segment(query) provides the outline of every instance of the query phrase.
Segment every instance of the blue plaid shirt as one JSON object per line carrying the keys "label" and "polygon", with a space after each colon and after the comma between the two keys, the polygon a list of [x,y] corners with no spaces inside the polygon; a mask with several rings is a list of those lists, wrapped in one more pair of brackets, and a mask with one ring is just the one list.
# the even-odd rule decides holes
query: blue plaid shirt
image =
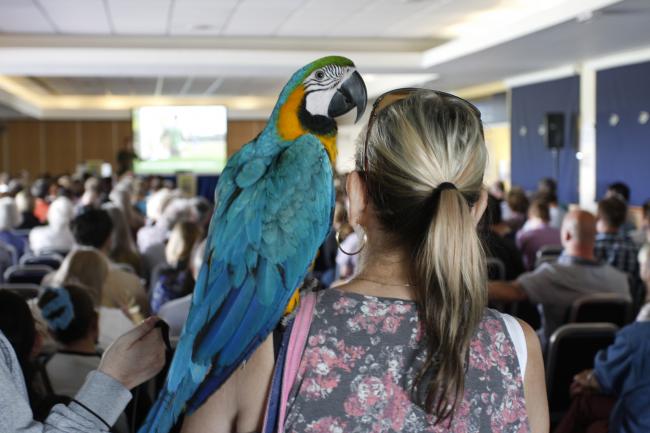
{"label": "blue plaid shirt", "polygon": [[598,260],[605,262],[618,269],[636,278],[639,274],[638,252],[639,250],[635,243],[626,235],[622,235],[619,233],[598,233],[596,239],[594,253]]}

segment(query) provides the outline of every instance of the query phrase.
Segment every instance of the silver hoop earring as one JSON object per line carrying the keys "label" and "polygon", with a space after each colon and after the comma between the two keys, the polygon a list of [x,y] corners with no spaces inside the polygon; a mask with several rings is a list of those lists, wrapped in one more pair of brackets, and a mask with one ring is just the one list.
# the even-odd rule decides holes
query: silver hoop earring
{"label": "silver hoop earring", "polygon": [[355,252],[351,252],[345,251],[341,246],[340,237],[340,233],[341,232],[337,231],[335,237],[337,244],[339,250],[346,255],[351,256],[357,255],[358,254],[364,249],[367,242],[367,235],[364,230],[364,233],[363,231],[362,243],[361,247],[356,251]]}

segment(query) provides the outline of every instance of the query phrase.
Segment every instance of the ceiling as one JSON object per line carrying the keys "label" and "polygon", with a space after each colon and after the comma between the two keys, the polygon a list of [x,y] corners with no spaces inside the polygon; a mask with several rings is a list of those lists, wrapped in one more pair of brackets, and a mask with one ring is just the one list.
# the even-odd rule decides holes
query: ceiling
{"label": "ceiling", "polygon": [[575,63],[596,57],[650,45],[650,1],[643,0],[352,0],[0,0],[0,107],[0,118],[18,113],[39,118],[111,118],[128,116],[131,108],[140,105],[224,103],[235,117],[265,117],[290,73],[315,58],[335,52],[352,58],[366,79],[371,97],[389,88],[422,84],[455,90],[493,83],[495,91],[503,91],[507,77]]}

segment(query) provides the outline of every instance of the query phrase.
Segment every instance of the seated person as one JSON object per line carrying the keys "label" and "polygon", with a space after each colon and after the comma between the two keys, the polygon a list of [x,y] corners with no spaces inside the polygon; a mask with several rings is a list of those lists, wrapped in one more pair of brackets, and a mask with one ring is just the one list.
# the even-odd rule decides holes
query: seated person
{"label": "seated person", "polygon": [[638,258],[640,266],[640,277],[643,283],[645,290],[645,296],[636,320],[639,321],[643,321],[650,320],[650,244],[645,244],[640,250]]}
{"label": "seated person", "polygon": [[172,300],[186,295],[192,292],[194,285],[194,279],[190,270],[190,257],[196,243],[200,236],[200,230],[198,225],[189,221],[181,221],[176,224],[171,233],[165,249],[166,258],[169,268],[163,269],[160,273],[151,295],[151,310],[153,314],[157,314],[161,306]]}
{"label": "seated person", "polygon": [[24,253],[26,249],[26,243],[24,238],[13,233],[13,230],[20,226],[22,218],[20,214],[13,198],[9,197],[0,198],[0,241],[12,246],[16,250],[17,258],[21,257]]}
{"label": "seated person", "polygon": [[[192,292],[182,297],[170,301],[162,305],[158,313],[159,317],[169,324],[171,337],[176,337],[180,336],[183,327],[188,316],[192,298]],[[204,239],[195,249],[192,253],[190,264],[190,269],[194,280],[197,279],[204,258],[206,243]]]}
{"label": "seated person", "polygon": [[557,194],[557,184],[555,180],[547,177],[548,178],[542,178],[538,183],[538,188],[535,197],[544,201],[549,205],[549,215],[550,216],[549,225],[554,228],[560,230],[566,212],[559,204]]}
{"label": "seated person", "polygon": [[129,315],[129,305],[128,301],[115,300],[109,297],[104,296],[104,287],[108,272],[108,263],[97,250],[90,248],[76,248],[68,254],[58,270],[50,274],[46,275],[42,283],[44,286],[65,287],[73,285],[80,287],[86,290],[92,300],[98,315],[99,324],[98,343],[100,347],[107,348],[114,340],[134,327],[134,322]]}
{"label": "seated person", "polygon": [[[151,318],[133,330],[119,338],[104,354],[98,369],[87,376],[83,386],[68,405],[58,404],[43,414],[42,419],[46,418],[44,424],[35,421],[27,390],[22,368],[13,346],[0,327],[0,424],[2,431],[38,433],[55,432],[102,432],[109,431],[131,398],[130,390],[155,376],[164,367],[165,349],[160,332],[155,330],[156,318]],[[34,326],[34,322],[30,315],[26,325],[18,328],[23,329]],[[24,341],[24,347],[34,346],[34,337],[29,341]],[[29,310],[24,300],[14,295],[21,302],[28,315]],[[0,313],[0,324],[7,315]],[[5,294],[10,292],[0,291],[0,297]],[[6,304],[0,301],[0,308]]]}
{"label": "seated person", "polygon": [[523,226],[526,221],[526,216],[529,205],[529,201],[523,189],[515,186],[511,188],[506,197],[506,206],[503,213],[503,219],[510,228],[513,233],[515,233]]}
{"label": "seated person", "polygon": [[650,243],[650,199],[643,204],[642,209],[642,224],[640,228],[630,233],[630,236],[635,243],[640,246],[646,243]]}
{"label": "seated person", "polygon": [[40,225],[42,225],[38,219],[34,214],[34,200],[28,191],[24,190],[16,194],[15,200],[17,207],[22,217],[22,223],[16,229],[23,229],[28,230]]}
{"label": "seated person", "polygon": [[617,293],[629,299],[628,281],[625,274],[606,264],[599,263],[594,257],[595,219],[591,213],[581,210],[575,210],[568,213],[564,220],[561,235],[564,251],[556,263],[544,263],[534,271],[522,274],[517,280],[508,282],[491,281],[488,286],[488,296],[490,300],[509,302],[528,300],[543,307],[542,327],[537,331],[544,345],[554,331],[564,323],[568,311],[575,300],[586,295],[601,293]]}
{"label": "seated person", "polygon": [[559,230],[550,226],[550,214],[548,204],[542,200],[536,199],[531,204],[528,211],[528,220],[522,229],[517,233],[516,238],[517,246],[521,252],[526,269],[530,270],[534,269],[537,253],[541,247],[549,245],[559,245],[561,242]]}
{"label": "seated person", "polygon": [[139,277],[114,265],[109,258],[113,225],[110,217],[106,211],[101,209],[90,209],[77,216],[71,223],[72,232],[77,245],[95,248],[108,263],[108,274],[104,283],[102,305],[117,308],[128,306],[130,316],[137,322],[148,313],[149,307],[145,289]]}
{"label": "seated person", "polygon": [[45,365],[46,372],[52,389],[55,394],[73,397],[81,387],[87,374],[98,367],[101,356],[96,344],[99,335],[98,316],[91,297],[87,290],[70,284],[64,287],[54,288],[47,288],[40,297],[38,303],[42,316],[48,326],[48,330],[59,346],[57,352],[48,359]]}
{"label": "seated person", "polygon": [[[605,195],[605,198],[615,197],[623,201],[626,205],[626,206],[630,203],[631,191],[629,186],[623,182],[615,182],[608,185]],[[628,234],[636,228],[636,227],[633,215],[629,212],[626,212],[625,222],[621,226],[620,231],[622,235]]]}
{"label": "seated person", "polygon": [[47,216],[48,225],[33,228],[30,232],[29,237],[29,242],[31,250],[36,254],[48,251],[53,251],[65,253],[71,250],[74,244],[74,239],[70,230],[69,226],[73,216],[74,210],[72,202],[67,197],[58,197],[49,206]]}
{"label": "seated person", "polygon": [[141,275],[142,271],[142,260],[138,252],[130,230],[129,224],[123,211],[116,205],[112,203],[105,203],[100,207],[108,213],[111,219],[113,227],[111,238],[111,246],[109,254],[110,259],[115,263],[124,264],[131,266],[137,275]]}
{"label": "seated person", "polygon": [[605,350],[598,352],[594,360],[594,369],[584,371],[575,376],[570,390],[574,399],[568,412],[556,429],[554,433],[608,432],[640,433],[650,432],[650,347],[650,321],[638,321],[623,328],[617,333],[614,343]]}
{"label": "seated person", "polygon": [[638,277],[638,248],[632,240],[626,235],[620,232],[621,228],[625,222],[627,211],[627,204],[623,201],[616,197],[611,197],[601,200],[598,205],[597,222],[597,233],[595,245],[595,257],[604,261],[635,278]]}
{"label": "seated person", "polygon": [[[509,228],[505,229],[501,216],[501,207],[499,201],[491,195],[489,195],[487,208],[483,218],[483,231],[482,238],[483,244],[487,257],[491,257],[498,258],[505,265],[505,280],[512,280],[516,278],[524,272],[524,266],[521,255],[514,242],[509,238],[502,235],[502,233],[509,232]],[[490,274],[489,279],[499,279],[494,275]]]}

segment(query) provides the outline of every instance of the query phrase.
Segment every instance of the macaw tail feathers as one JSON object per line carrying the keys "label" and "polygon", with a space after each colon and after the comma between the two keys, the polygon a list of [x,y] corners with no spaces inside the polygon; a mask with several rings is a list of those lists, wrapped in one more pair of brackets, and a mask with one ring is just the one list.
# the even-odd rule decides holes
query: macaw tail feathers
{"label": "macaw tail feathers", "polygon": [[[138,433],[168,433],[178,419],[184,409],[185,403],[192,394],[196,386],[189,383],[183,383],[174,394],[164,390],[160,392],[156,401],[150,410],[144,424],[139,428]],[[185,382],[190,378],[185,378]]]}

